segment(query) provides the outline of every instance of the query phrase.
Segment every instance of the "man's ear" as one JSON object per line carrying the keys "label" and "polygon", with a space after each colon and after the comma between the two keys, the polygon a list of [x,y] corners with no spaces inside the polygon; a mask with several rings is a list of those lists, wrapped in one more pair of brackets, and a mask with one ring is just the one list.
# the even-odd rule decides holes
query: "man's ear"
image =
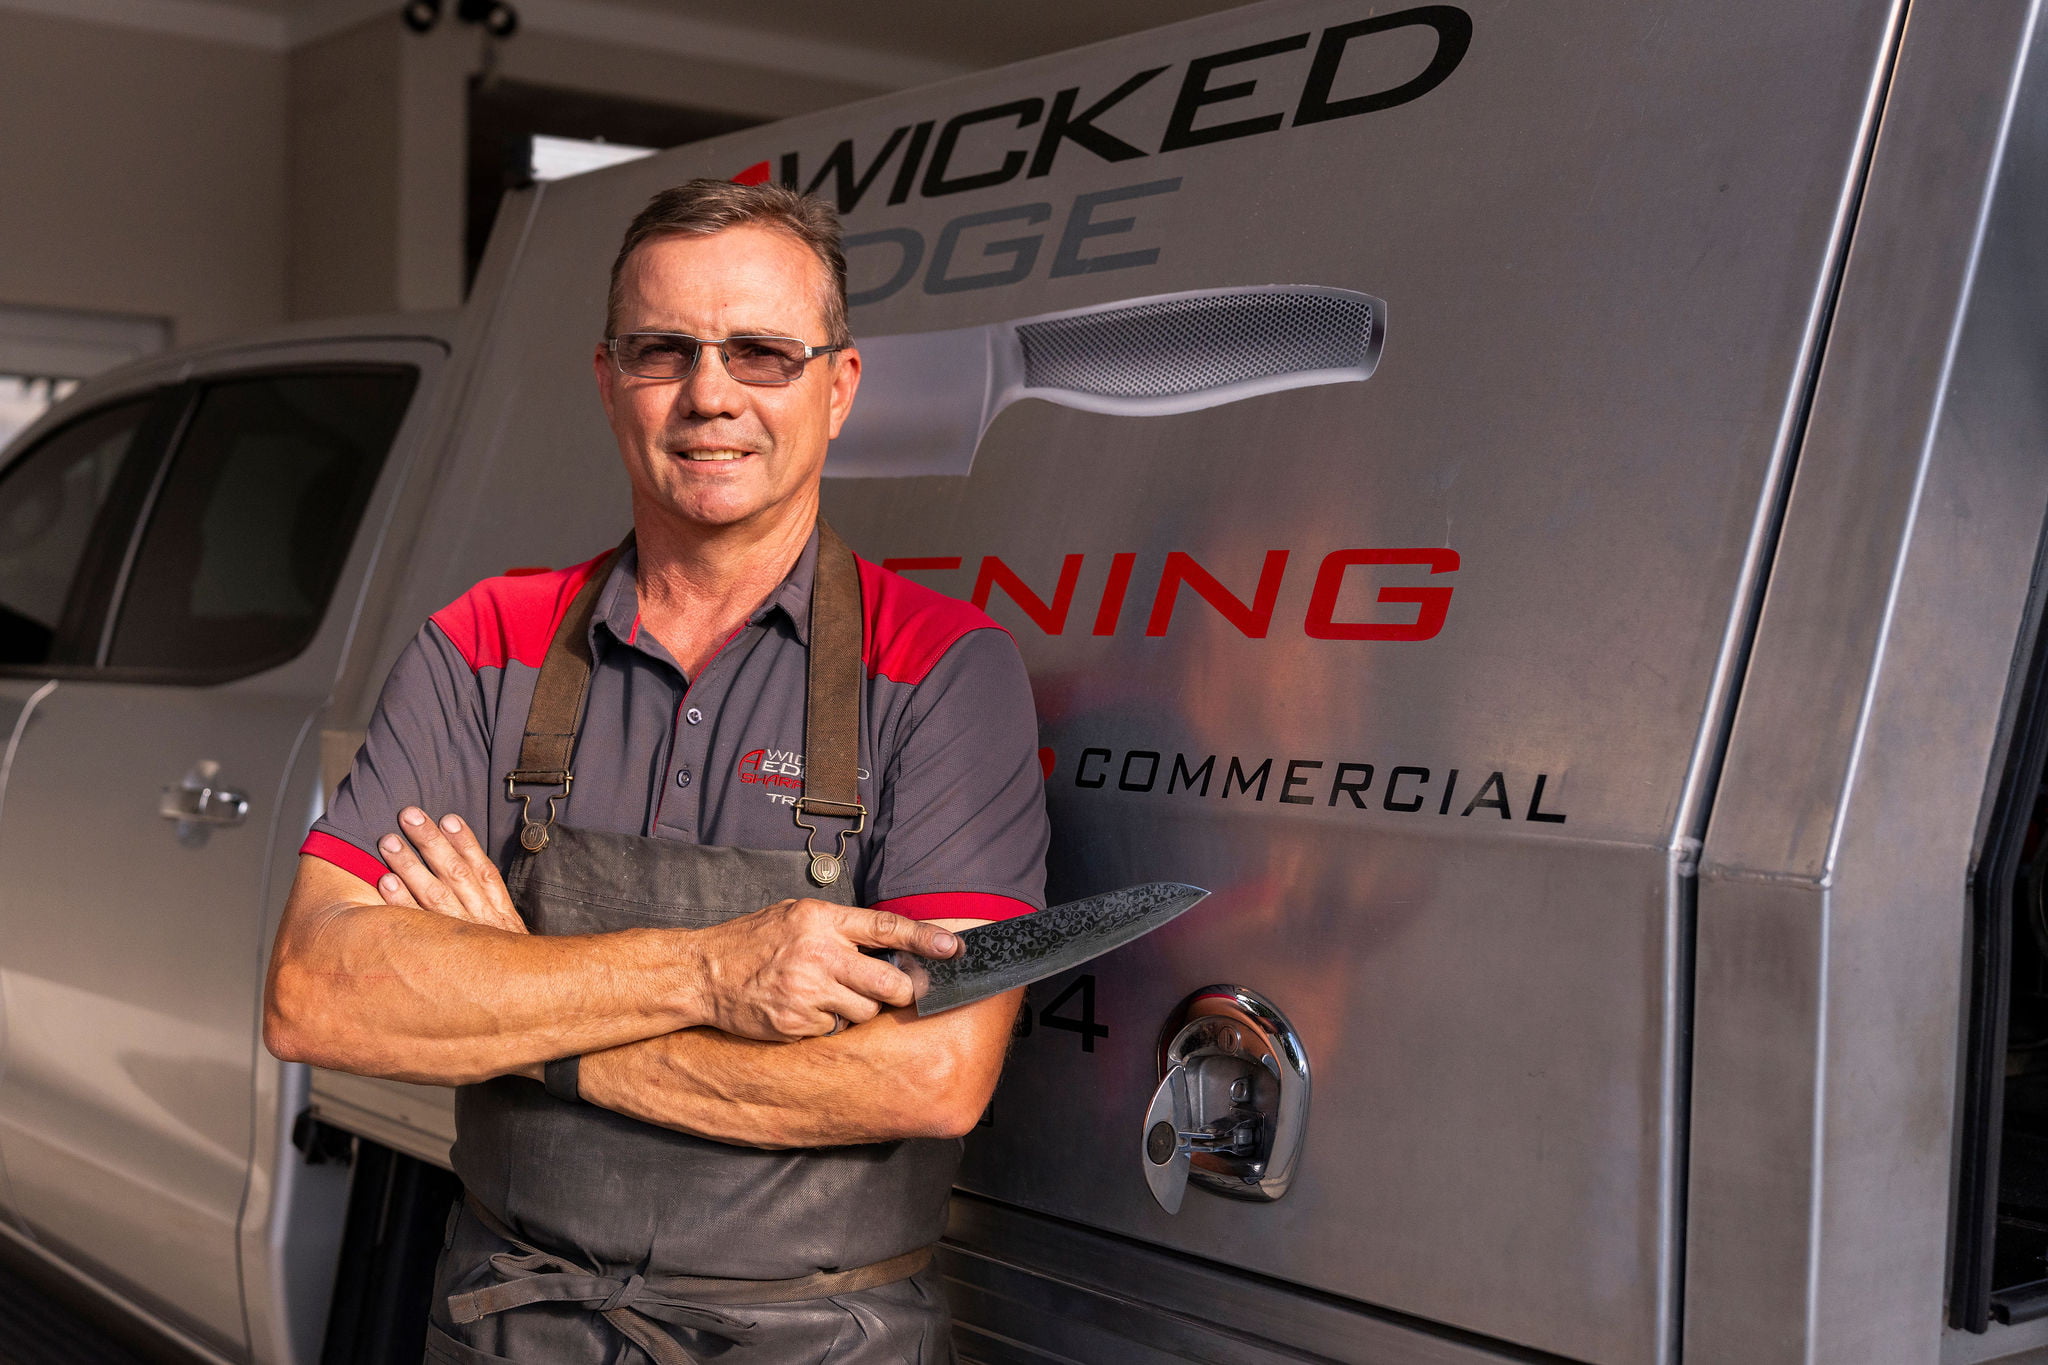
{"label": "man's ear", "polygon": [[613,383],[616,377],[616,372],[612,364],[608,345],[602,340],[596,344],[593,357],[593,368],[601,404],[608,423],[612,421],[614,404]]}
{"label": "man's ear", "polygon": [[861,358],[858,349],[850,348],[833,354],[829,359],[833,366],[831,400],[831,418],[828,439],[836,439],[852,407],[859,385],[861,370]]}

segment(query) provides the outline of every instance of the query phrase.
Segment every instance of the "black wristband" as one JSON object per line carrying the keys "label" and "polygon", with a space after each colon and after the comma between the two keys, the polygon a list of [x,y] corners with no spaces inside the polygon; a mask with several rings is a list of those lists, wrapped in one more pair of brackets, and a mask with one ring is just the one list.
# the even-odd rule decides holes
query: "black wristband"
{"label": "black wristband", "polygon": [[557,1099],[570,1103],[578,1103],[581,1099],[579,1091],[579,1072],[580,1056],[571,1056],[547,1062],[544,1066],[543,1081],[546,1091]]}

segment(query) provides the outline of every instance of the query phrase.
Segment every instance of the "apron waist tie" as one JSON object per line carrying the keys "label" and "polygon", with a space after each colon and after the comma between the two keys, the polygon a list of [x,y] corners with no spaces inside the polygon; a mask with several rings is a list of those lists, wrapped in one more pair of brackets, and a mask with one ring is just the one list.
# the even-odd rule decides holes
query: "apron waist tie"
{"label": "apron waist tie", "polygon": [[755,1280],[697,1276],[609,1277],[525,1242],[479,1200],[466,1196],[467,1208],[490,1232],[517,1248],[517,1253],[495,1253],[488,1262],[502,1282],[448,1298],[448,1309],[454,1322],[467,1325],[490,1315],[542,1302],[585,1303],[660,1365],[699,1365],[693,1356],[641,1308],[653,1308],[685,1325],[740,1343],[752,1335],[755,1321],[723,1312],[719,1308],[802,1301],[861,1291],[911,1278],[931,1263],[934,1248],[927,1246],[866,1266],[778,1280]]}

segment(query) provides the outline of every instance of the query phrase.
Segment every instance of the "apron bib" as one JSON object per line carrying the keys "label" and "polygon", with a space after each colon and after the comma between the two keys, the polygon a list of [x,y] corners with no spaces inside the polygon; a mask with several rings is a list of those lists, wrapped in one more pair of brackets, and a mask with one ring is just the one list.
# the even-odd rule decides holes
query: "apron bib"
{"label": "apron bib", "polygon": [[[439,1267],[426,1360],[457,1365],[510,1360],[532,1365],[830,1362],[835,1365],[952,1361],[944,1298],[929,1252],[941,1235],[961,1142],[923,1139],[815,1149],[762,1150],[701,1139],[555,1096],[527,1078],[507,1077],[457,1088],[454,1166],[468,1194],[453,1216]],[[791,897],[853,903],[844,845],[865,823],[854,780],[861,662],[859,588],[853,556],[822,521],[812,598],[804,786],[794,817],[807,831],[807,852],[714,847],[556,825],[590,674],[588,624],[617,552],[596,568],[557,631],[538,679],[519,765],[507,788],[547,787],[545,816],[531,795],[507,889],[534,934],[591,934],[634,928],[706,928]],[[821,819],[839,822],[836,845],[816,848]]]}

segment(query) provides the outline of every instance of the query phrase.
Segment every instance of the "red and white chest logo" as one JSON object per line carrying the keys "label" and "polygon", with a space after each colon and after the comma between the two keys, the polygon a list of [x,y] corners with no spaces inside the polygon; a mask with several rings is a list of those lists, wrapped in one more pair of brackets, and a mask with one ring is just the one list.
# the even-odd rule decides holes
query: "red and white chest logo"
{"label": "red and white chest logo", "polygon": [[768,749],[755,749],[742,756],[737,765],[738,778],[741,784],[796,788],[800,787],[803,773],[803,757],[801,753]]}
{"label": "red and white chest logo", "polygon": [[[761,748],[744,753],[736,764],[736,777],[740,784],[758,788],[766,798],[779,804],[790,805],[801,792],[804,769],[804,757],[800,752]],[[869,776],[867,770],[856,768],[856,780],[865,781]]]}

